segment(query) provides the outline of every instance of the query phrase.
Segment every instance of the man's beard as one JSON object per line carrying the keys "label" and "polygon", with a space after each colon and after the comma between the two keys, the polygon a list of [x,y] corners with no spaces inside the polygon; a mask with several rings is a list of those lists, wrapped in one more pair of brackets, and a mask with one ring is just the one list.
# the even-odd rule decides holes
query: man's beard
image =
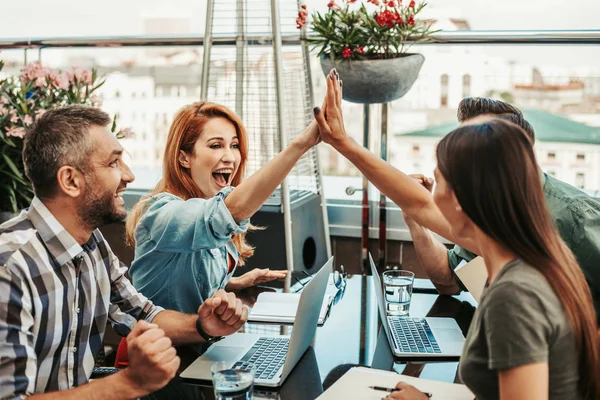
{"label": "man's beard", "polygon": [[86,187],[84,196],[82,202],[78,208],[78,213],[84,224],[93,229],[95,229],[101,226],[116,222],[121,222],[127,215],[125,211],[118,210],[115,205],[115,192],[102,191],[98,189],[93,189],[101,186],[94,177],[86,178]]}

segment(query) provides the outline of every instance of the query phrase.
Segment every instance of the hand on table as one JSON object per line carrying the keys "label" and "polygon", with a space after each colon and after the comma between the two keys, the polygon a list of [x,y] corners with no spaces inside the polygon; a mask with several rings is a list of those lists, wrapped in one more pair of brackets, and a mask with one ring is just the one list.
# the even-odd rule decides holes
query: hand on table
{"label": "hand on table", "polygon": [[231,278],[229,282],[226,286],[226,290],[232,291],[235,290],[239,290],[251,287],[260,284],[278,279],[282,279],[286,277],[287,273],[287,270],[280,270],[260,269],[256,268],[238,277]]}

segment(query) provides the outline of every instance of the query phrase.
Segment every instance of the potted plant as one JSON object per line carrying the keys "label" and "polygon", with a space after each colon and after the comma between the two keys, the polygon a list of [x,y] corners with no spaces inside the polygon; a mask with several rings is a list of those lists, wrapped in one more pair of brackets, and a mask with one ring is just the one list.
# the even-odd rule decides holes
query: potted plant
{"label": "potted plant", "polygon": [[[366,104],[375,103],[386,103],[401,97],[410,89],[417,77],[425,58],[421,54],[408,52],[413,43],[427,40],[432,32],[428,23],[415,19],[427,3],[417,3],[413,0],[370,0],[361,3],[356,0],[334,0],[328,2],[328,11],[323,14],[316,12],[312,14],[310,23],[311,33],[307,40],[314,48],[318,48],[323,71],[326,75],[332,68],[336,68],[344,84],[343,98],[347,101]],[[308,23],[308,14],[305,4],[300,8],[297,20],[297,28],[301,29]]]}
{"label": "potted plant", "polygon": [[[98,77],[96,70],[92,70],[75,68],[68,72],[43,67],[38,61],[23,68],[19,76],[0,79],[0,223],[16,214],[20,210],[28,206],[33,196],[33,192],[31,184],[24,174],[22,158],[23,139],[29,127],[42,115],[50,109],[70,104],[83,104],[98,107],[102,104],[95,92],[104,84],[104,79]],[[124,129],[117,132],[117,138],[128,137],[132,135],[131,129]],[[116,132],[116,115],[112,125],[112,131]],[[0,72],[5,64],[0,59]]]}

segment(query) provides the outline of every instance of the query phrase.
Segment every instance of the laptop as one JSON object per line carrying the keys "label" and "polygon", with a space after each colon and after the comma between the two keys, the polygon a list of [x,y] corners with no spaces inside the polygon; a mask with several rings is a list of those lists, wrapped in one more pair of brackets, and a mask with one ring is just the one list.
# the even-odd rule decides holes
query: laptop
{"label": "laptop", "polygon": [[185,379],[210,381],[212,378],[210,368],[212,364],[218,361],[225,361],[230,362],[233,369],[244,369],[247,363],[252,363],[255,367],[255,386],[278,387],[283,383],[312,342],[315,335],[320,312],[330,274],[333,270],[333,257],[331,257],[302,291],[291,336],[267,336],[255,334],[241,333],[231,335],[220,341],[215,343],[179,375]]}
{"label": "laptop", "polygon": [[423,317],[417,318],[406,316],[392,316],[387,314],[381,279],[370,253],[369,257],[375,292],[377,297],[379,312],[383,327],[394,356],[398,357],[423,358],[457,358],[461,356],[465,339],[456,321],[452,318]]}

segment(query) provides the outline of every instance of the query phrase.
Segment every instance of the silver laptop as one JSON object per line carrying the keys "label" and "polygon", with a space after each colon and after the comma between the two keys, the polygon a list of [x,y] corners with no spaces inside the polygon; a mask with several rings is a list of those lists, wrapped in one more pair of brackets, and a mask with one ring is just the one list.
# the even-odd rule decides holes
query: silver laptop
{"label": "silver laptop", "polygon": [[397,357],[424,358],[455,358],[461,355],[465,340],[457,323],[453,318],[439,318],[435,317],[415,318],[408,316],[393,316],[387,315],[381,280],[376,267],[370,254],[369,257],[379,312],[384,330],[393,353]]}
{"label": "silver laptop", "polygon": [[210,368],[213,363],[219,361],[230,361],[233,368],[244,369],[247,363],[252,363],[255,368],[255,386],[277,387],[282,384],[310,345],[314,337],[330,274],[333,270],[333,258],[332,256],[302,291],[294,325],[291,336],[268,336],[244,333],[236,333],[214,344],[201,356],[179,375],[185,379],[212,380]]}

